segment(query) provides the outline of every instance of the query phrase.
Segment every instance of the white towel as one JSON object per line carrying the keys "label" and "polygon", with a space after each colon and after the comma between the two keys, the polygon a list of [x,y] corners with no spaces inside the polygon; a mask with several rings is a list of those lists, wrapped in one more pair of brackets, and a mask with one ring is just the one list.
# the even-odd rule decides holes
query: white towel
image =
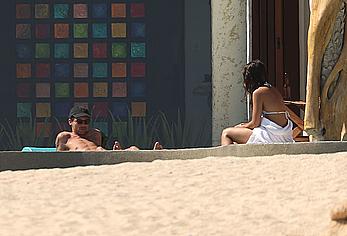
{"label": "white towel", "polygon": [[292,132],[293,124],[289,119],[286,126],[282,127],[270,120],[264,117],[262,117],[261,125],[258,127],[254,128],[252,134],[247,142],[247,144],[271,143],[283,143],[294,142],[292,136]]}

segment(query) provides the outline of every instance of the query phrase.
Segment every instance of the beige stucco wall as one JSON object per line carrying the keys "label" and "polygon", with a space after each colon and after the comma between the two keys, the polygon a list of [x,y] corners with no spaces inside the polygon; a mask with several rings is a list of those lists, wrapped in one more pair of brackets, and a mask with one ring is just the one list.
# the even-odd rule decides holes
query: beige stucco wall
{"label": "beige stucco wall", "polygon": [[234,125],[244,121],[247,117],[246,108],[246,101],[244,94],[241,71],[246,62],[247,50],[246,17],[246,0],[211,0],[211,7],[212,29],[212,117],[212,145],[219,145],[221,131],[226,127]]}

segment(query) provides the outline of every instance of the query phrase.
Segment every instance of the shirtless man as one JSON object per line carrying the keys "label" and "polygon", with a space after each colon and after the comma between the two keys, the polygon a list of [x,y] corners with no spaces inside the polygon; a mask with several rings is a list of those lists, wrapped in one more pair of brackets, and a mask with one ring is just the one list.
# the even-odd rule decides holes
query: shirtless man
{"label": "shirtless man", "polygon": [[[88,109],[80,106],[75,106],[70,110],[68,122],[71,127],[72,132],[63,131],[58,134],[55,142],[57,151],[103,151],[107,150],[101,146],[102,141],[102,137],[101,132],[97,129],[92,129],[89,127],[90,119],[90,114]],[[120,143],[116,141],[113,146],[113,150],[122,150]],[[155,150],[162,149],[162,146],[157,142],[156,142],[153,149]],[[124,150],[139,150],[139,148],[135,146],[132,146]]]}

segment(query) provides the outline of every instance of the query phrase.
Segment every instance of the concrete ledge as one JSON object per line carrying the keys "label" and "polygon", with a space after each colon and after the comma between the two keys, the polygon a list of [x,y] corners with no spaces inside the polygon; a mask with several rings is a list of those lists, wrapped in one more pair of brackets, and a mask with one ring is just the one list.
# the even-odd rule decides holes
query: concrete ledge
{"label": "concrete ledge", "polygon": [[317,154],[341,152],[347,152],[347,142],[319,142],[315,143],[274,144],[248,145],[233,145],[222,147],[201,148],[193,149],[160,150],[156,151],[149,150],[137,151],[116,151],[94,152],[6,152],[0,152],[0,171],[9,170],[20,170],[50,168],[63,168],[81,166],[117,164],[127,162],[150,162],[155,160],[192,159],[197,159],[212,156],[218,157],[223,156],[249,157],[256,156],[268,156],[282,154]]}

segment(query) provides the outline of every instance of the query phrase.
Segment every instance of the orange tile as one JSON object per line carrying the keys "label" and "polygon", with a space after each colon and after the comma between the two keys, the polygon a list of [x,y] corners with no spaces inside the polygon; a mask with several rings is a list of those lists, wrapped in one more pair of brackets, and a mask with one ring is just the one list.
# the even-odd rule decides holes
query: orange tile
{"label": "orange tile", "polygon": [[121,77],[123,78],[127,76],[127,72],[126,63],[112,63],[112,77]]}
{"label": "orange tile", "polygon": [[113,18],[122,18],[126,17],[126,4],[124,3],[112,3],[111,8],[111,14]]}
{"label": "orange tile", "polygon": [[88,58],[88,43],[75,43],[74,46],[74,58]]}
{"label": "orange tile", "polygon": [[131,105],[131,113],[132,117],[145,117],[146,115],[146,102],[132,102]]}
{"label": "orange tile", "polygon": [[127,34],[126,25],[126,23],[112,23],[111,25],[112,33],[112,37],[115,38],[125,38]]}
{"label": "orange tile", "polygon": [[19,78],[30,78],[31,76],[31,64],[16,64],[16,77]]}
{"label": "orange tile", "polygon": [[50,117],[51,115],[51,110],[50,103],[36,103],[36,117],[39,118]]}
{"label": "orange tile", "polygon": [[80,82],[82,83],[75,83],[74,86],[74,97],[77,98],[84,98],[89,96],[88,83]]}
{"label": "orange tile", "polygon": [[61,38],[59,39],[65,38],[69,38],[69,24],[54,24],[54,32],[55,38]]}

